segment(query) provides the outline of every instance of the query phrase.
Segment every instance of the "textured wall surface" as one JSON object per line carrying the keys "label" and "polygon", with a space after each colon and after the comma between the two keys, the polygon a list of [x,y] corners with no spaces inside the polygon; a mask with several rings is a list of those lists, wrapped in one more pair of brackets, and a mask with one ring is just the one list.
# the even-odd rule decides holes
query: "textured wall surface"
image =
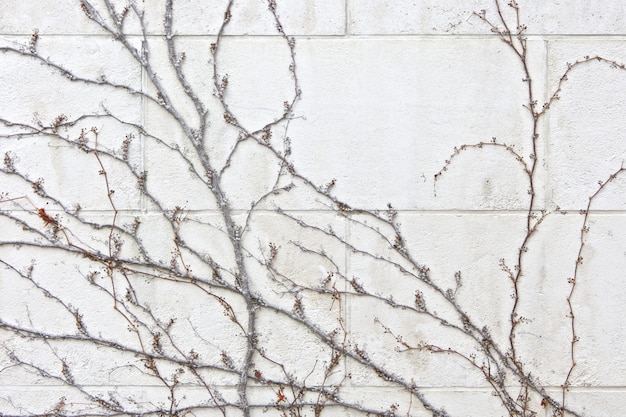
{"label": "textured wall surface", "polygon": [[[482,416],[535,415],[618,416],[626,413],[626,89],[626,1],[519,1],[519,9],[487,0],[276,0],[276,17],[265,0],[174,1],[169,34],[165,0],[140,0],[124,14],[125,1],[113,1],[113,18],[104,1],[42,0],[1,0],[0,9],[0,157],[4,157],[0,180],[0,415],[317,415],[425,415]],[[517,19],[528,28],[517,37]]]}

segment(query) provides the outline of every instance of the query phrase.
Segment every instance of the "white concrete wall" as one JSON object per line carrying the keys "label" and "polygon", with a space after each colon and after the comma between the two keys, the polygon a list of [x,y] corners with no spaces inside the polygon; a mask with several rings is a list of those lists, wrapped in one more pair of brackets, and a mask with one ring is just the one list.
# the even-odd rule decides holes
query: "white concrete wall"
{"label": "white concrete wall", "polygon": [[[278,11],[286,33],[296,39],[296,74],[302,93],[290,122],[273,127],[272,143],[280,150],[283,137],[289,136],[296,171],[319,187],[336,180],[329,194],[354,208],[385,211],[389,202],[396,210],[407,249],[443,288],[454,287],[454,272],[461,271],[463,286],[458,289],[457,302],[478,323],[487,327],[504,352],[508,349],[513,287],[499,263],[515,266],[525,235],[530,183],[521,164],[502,146],[471,147],[449,160],[458,146],[492,141],[509,145],[530,165],[533,120],[525,106],[529,99],[521,61],[472,11],[485,10],[488,19],[498,20],[492,0],[278,0]],[[571,365],[571,320],[567,301],[579,251],[583,246],[572,299],[576,330],[575,361],[566,403],[578,415],[611,417],[626,413],[626,176],[623,171],[594,198],[588,218],[581,213],[598,187],[626,161],[626,71],[599,61],[574,67],[552,107],[538,122],[535,210],[549,213],[526,244],[516,312],[527,319],[516,328],[517,356],[541,387],[560,401],[561,389]],[[90,334],[132,345],[136,343],[125,319],[113,309],[112,300],[84,279],[91,271],[100,271],[103,287],[111,290],[103,263],[47,248],[52,227],[42,225],[35,210],[43,206],[69,234],[55,242],[107,253],[113,213],[94,154],[76,151],[72,144],[52,135],[12,135],[21,128],[4,124],[0,150],[24,177],[12,175],[6,161],[0,180],[0,260],[0,322],[55,335],[76,333],[71,308],[84,313]],[[0,53],[0,119],[42,128],[64,113],[70,120],[107,111],[163,139],[163,145],[138,132],[129,149],[129,167],[112,160],[105,162],[120,226],[140,218],[139,236],[149,255],[167,265],[174,249],[171,226],[160,213],[181,206],[187,213],[180,229],[186,243],[233,272],[236,266],[217,200],[181,159],[172,143],[186,155],[193,153],[180,128],[155,104],[123,91],[71,81],[26,54]],[[281,272],[295,281],[316,283],[335,267],[349,279],[356,278],[372,293],[410,303],[417,287],[388,262],[379,263],[354,248],[391,260],[395,256],[367,226],[341,214],[331,201],[300,187],[265,204],[245,221],[251,203],[275,187],[279,164],[273,154],[251,140],[239,145],[221,181],[236,223],[247,227],[242,238],[255,292],[288,309],[293,305],[257,263],[270,241],[279,245]],[[414,381],[432,402],[454,416],[508,416],[479,371],[446,355],[395,351],[398,343],[375,322],[376,317],[415,346],[423,342],[475,352],[442,327],[375,300],[350,293],[336,303],[326,296],[307,298],[307,311],[325,329],[336,328],[340,316],[352,346],[364,346],[370,356],[406,381]],[[59,375],[61,358],[72,363],[72,372],[86,391],[130,397],[147,408],[168,399],[162,385],[136,371],[141,365],[103,349],[90,350],[69,340],[52,345],[5,329],[0,335],[0,415],[46,414],[64,395],[68,413],[91,401],[62,381],[11,360],[11,354]],[[105,80],[153,94],[149,79],[128,53],[82,13],[79,0],[1,0],[0,5],[0,46],[20,49],[38,29],[37,53],[83,78]],[[550,98],[569,63],[595,55],[620,63],[626,61],[626,1],[520,1],[521,21],[527,25],[527,61],[539,107]],[[283,115],[283,102],[293,96],[289,51],[263,0],[236,0],[219,52],[218,73],[230,75],[226,100],[241,126],[253,132]],[[227,1],[175,1],[174,28],[178,50],[186,53],[183,70],[209,110],[208,153],[218,167],[224,164],[239,132],[224,122],[220,103],[213,97],[211,44],[219,30]],[[176,337],[206,357],[228,351],[238,358],[242,351],[239,332],[206,293],[146,279],[133,285],[154,314],[177,317]],[[259,337],[265,348],[302,378],[312,369],[309,384],[323,383],[321,349],[309,333],[262,311],[257,318]],[[383,411],[397,401],[397,415],[428,415],[405,390],[377,378],[373,371],[345,360],[331,382],[342,381],[344,399]],[[155,70],[188,121],[198,120],[169,66],[162,22],[163,0],[144,0],[147,37]],[[81,127],[98,127],[100,151],[121,155],[121,142],[131,128],[99,116],[67,127],[59,135],[75,140]],[[276,207],[332,233],[355,245],[350,247],[298,225],[276,212]],[[210,376],[210,383],[236,401],[236,376]],[[206,392],[194,385],[176,392],[183,404],[206,401]],[[289,241],[324,249],[333,260],[303,256]],[[148,171],[147,188],[161,208],[140,192],[130,170]],[[542,417],[553,414],[535,393],[528,406]],[[209,264],[187,255],[195,273],[210,278]],[[139,24],[131,18],[125,27],[135,45],[141,42]],[[43,178],[48,197],[37,196],[28,182]],[[129,259],[139,255],[137,246],[128,237],[122,253]],[[254,363],[269,379],[273,368],[258,358]],[[357,411],[332,408],[325,415],[358,415]],[[250,394],[251,401],[268,402],[261,390]],[[242,298],[228,300],[243,315]],[[49,301],[39,286],[65,302]],[[514,17],[508,5],[501,5],[510,23]],[[34,279],[24,276],[34,258]],[[520,383],[512,376],[505,384],[514,388]],[[579,234],[586,218],[589,233]]]}

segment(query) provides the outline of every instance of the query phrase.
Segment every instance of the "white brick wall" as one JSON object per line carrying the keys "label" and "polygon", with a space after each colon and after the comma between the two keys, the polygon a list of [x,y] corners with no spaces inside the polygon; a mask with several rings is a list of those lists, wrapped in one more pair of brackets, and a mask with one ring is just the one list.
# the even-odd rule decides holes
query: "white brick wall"
{"label": "white brick wall", "polygon": [[[505,146],[474,146],[455,155],[455,148],[482,142],[512,145],[527,167],[531,165],[533,119],[527,109],[528,91],[520,59],[473,11],[498,23],[497,7],[492,0],[277,0],[277,10],[287,36],[294,36],[297,80],[302,93],[288,122],[282,119],[285,101],[294,97],[290,52],[263,0],[236,0],[217,54],[218,79],[229,74],[225,100],[240,126],[228,124],[214,88],[212,47],[220,30],[228,2],[175,1],[173,31],[184,74],[209,113],[205,147],[228,205],[207,186],[206,169],[185,132],[159,103],[148,74],[119,43],[82,13],[79,0],[35,1],[2,0],[0,10],[0,156],[5,159],[0,178],[0,415],[155,414],[246,416],[242,390],[254,416],[266,411],[279,415],[297,396],[288,379],[309,389],[302,415],[313,415],[319,389],[340,388],[321,415],[363,416],[367,410],[415,416],[430,415],[419,398],[452,416],[509,416],[478,367],[492,365],[481,351],[479,330],[486,325],[507,369],[503,386],[514,402],[521,391],[510,351],[511,312],[526,318],[514,327],[515,359],[541,392],[531,391],[527,408],[517,405],[518,415],[559,416],[553,405],[541,406],[542,395],[563,402],[562,386],[567,380],[566,415],[611,417],[626,414],[626,193],[626,173],[622,171],[593,198],[590,214],[581,213],[600,185],[626,164],[626,71],[599,59],[573,68],[548,112],[539,118],[532,225],[545,212],[546,216],[524,245],[529,204],[529,175]],[[596,55],[619,64],[626,61],[625,1],[520,1],[520,21],[527,26],[527,62],[538,107],[550,99],[569,63]],[[136,0],[144,15],[150,64],[180,115],[195,129],[199,118],[170,65],[163,21],[164,0]],[[427,266],[437,288],[454,290],[457,270],[463,278],[452,303],[412,275],[417,264]],[[475,368],[457,355],[405,349],[376,319],[413,348],[427,344],[479,357]],[[81,129],[98,128],[98,149],[112,193],[110,201],[90,133],[85,153],[75,144]],[[250,344],[245,339],[253,303],[256,350],[246,371],[249,380],[244,388],[240,376]],[[132,46],[141,48],[141,25],[131,10],[123,28]],[[278,158],[287,137],[292,150],[287,158],[301,177],[290,175]],[[256,132],[271,123],[270,147],[240,131]],[[522,274],[515,287],[502,268],[501,259],[512,271],[522,259]],[[422,290],[431,316],[415,312],[415,290]],[[325,377],[324,370],[337,348],[345,349],[338,367]],[[108,261],[115,234],[125,241],[115,263]],[[291,311],[297,296],[303,298],[305,327]],[[458,311],[468,314],[477,328],[464,334]],[[577,338],[572,368],[570,296]],[[514,30],[516,14],[502,1],[503,16]],[[59,223],[57,231],[37,213],[41,207]],[[334,351],[320,335],[339,331]],[[369,366],[350,356],[360,348],[368,352]],[[52,121],[63,113],[71,123],[52,130]],[[394,376],[391,382],[380,379],[372,362]],[[389,202],[399,214],[393,224],[385,221]],[[267,268],[270,242],[279,248],[271,268]],[[35,28],[39,35],[34,56],[27,51]],[[137,185],[137,174],[146,171],[146,195]],[[219,358],[224,351],[236,363],[230,371]],[[41,178],[46,195],[37,195],[31,184]],[[192,348],[205,367],[189,366]],[[134,136],[123,159],[122,141],[131,132]],[[67,80],[57,66],[88,82]],[[368,294],[358,294],[349,282],[355,278]],[[159,377],[147,365],[146,358],[157,359]],[[400,252],[393,247],[396,231],[404,238]],[[106,17],[105,0],[95,0],[92,4]],[[255,302],[240,283],[246,273]],[[340,210],[338,201],[367,212]],[[336,273],[323,291],[320,284],[330,272]],[[152,346],[156,332],[162,339],[162,348]],[[77,331],[77,313],[88,330]],[[177,366],[186,370],[174,384]],[[217,268],[224,282],[211,280]],[[120,12],[125,1],[112,1]],[[437,317],[457,327],[442,326]]]}

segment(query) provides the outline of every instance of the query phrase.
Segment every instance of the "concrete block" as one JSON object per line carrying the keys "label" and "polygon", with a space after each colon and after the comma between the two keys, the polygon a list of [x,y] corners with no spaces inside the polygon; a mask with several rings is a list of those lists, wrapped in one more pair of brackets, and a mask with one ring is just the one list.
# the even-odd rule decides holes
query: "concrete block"
{"label": "concrete block", "polygon": [[[344,33],[345,19],[345,10],[344,1],[318,0],[314,2],[301,0],[284,8],[282,4],[277,3],[277,11],[287,35],[335,35]],[[209,5],[199,0],[189,0],[175,3],[173,11],[173,33],[177,35],[216,35],[223,23],[228,1],[222,1]],[[268,2],[261,0],[248,0],[234,3],[231,9],[231,17],[225,31],[228,35],[279,35],[274,18],[268,8]],[[144,8],[145,18],[149,34],[165,34],[162,15],[165,5],[165,1],[159,0]]]}
{"label": "concrete block", "polygon": [[[488,415],[499,416],[505,416],[506,412],[498,402],[489,389],[476,389],[469,391],[455,389],[418,387],[426,399],[435,409],[447,412],[449,416],[459,415],[476,417]],[[382,413],[387,412],[393,407],[398,415],[408,415],[420,417],[428,417],[433,415],[433,411],[426,410],[419,402],[418,398],[412,398],[406,393],[394,388],[376,388],[355,389],[351,392],[345,391],[343,397],[351,400],[362,399],[359,403],[362,407]],[[356,410],[346,410],[344,415],[352,417],[362,415]]]}
{"label": "concrete block", "polygon": [[626,406],[624,392],[623,388],[617,387],[613,388],[597,389],[591,388],[571,389],[567,396],[568,403],[572,406],[582,410],[582,415],[587,416],[595,416],[608,417],[622,413]]}
{"label": "concrete block", "polygon": [[[491,29],[472,13],[486,10],[486,17],[495,24],[499,22],[495,2],[450,0],[440,1],[424,1],[406,0],[394,1],[352,0],[348,2],[349,12],[349,33],[362,35],[371,34],[489,34]],[[624,5],[620,3],[602,4],[578,0],[574,2],[562,3],[554,2],[530,6],[520,1],[520,21],[528,27],[527,34],[539,34],[577,35],[584,34],[622,34],[624,23]],[[514,13],[506,1],[500,1],[502,11],[510,28],[515,31],[516,21]]]}
{"label": "concrete block", "polygon": [[[195,160],[185,158],[193,158],[193,151],[189,149],[156,142],[152,140],[147,140],[145,146],[145,157],[144,168],[147,177],[145,183],[146,191],[152,197],[146,201],[148,210],[155,210],[150,199],[160,202],[161,207],[171,211],[177,206],[187,210],[210,209],[217,209],[217,205],[214,197],[207,185],[208,180],[205,173],[196,168],[196,164],[190,163]],[[162,159],[166,155],[170,155],[168,163],[164,164]]]}
{"label": "concrete block", "polygon": [[[11,404],[10,410],[42,414],[51,410],[64,398],[62,410],[69,412],[80,412],[79,406],[87,400],[86,396],[66,388],[49,388],[30,390],[23,387],[6,387],[6,398],[1,399],[6,403]],[[125,408],[138,413],[147,412],[157,412],[163,410],[165,404],[169,404],[168,394],[169,390],[164,387],[154,387],[144,386],[140,391],[131,386],[118,386],[115,392],[105,387],[86,387],[86,391],[95,398],[100,398],[112,402],[116,402]],[[213,403],[206,399],[208,393],[204,387],[187,387],[185,395],[176,395],[180,408],[187,409],[191,406],[199,407],[194,413],[203,417],[212,417],[223,415],[219,409],[212,407]],[[237,401],[236,391],[212,387],[212,393],[221,397],[232,403]],[[54,406],[46,408],[36,403],[39,398]],[[232,415],[239,415],[235,410]]]}
{"label": "concrete block", "polygon": [[[345,32],[345,0],[317,0],[313,2],[304,0],[286,4],[277,2],[277,12],[281,20],[285,32],[289,35],[339,35]],[[210,6],[202,1],[191,0],[183,3],[176,3],[174,11],[174,32],[178,34],[190,34],[194,35],[217,34],[224,19],[227,2],[222,0],[217,7],[214,3]],[[242,2],[235,2],[231,10],[231,20],[227,26],[226,33],[230,35],[277,35],[276,24],[273,16],[269,11],[267,1],[259,0],[247,0]],[[161,22],[158,14],[162,8],[150,7],[145,10],[150,15],[154,15],[154,22]],[[162,34],[162,30],[154,30]]]}
{"label": "concrete block", "polygon": [[[233,116],[249,131],[255,131],[281,117],[285,111],[284,102],[293,100],[294,94],[294,81],[290,72],[291,61],[288,47],[282,39],[268,39],[253,41],[243,38],[229,39],[224,40],[218,52],[218,68],[219,80],[227,74],[228,80],[225,97]],[[253,72],[249,71],[251,67],[255,68]]]}
{"label": "concrete block", "polygon": [[626,219],[621,215],[607,215],[600,214],[590,216],[588,225],[589,231],[586,235],[582,255],[582,262],[573,301],[577,322],[577,334],[581,341],[576,345],[578,365],[573,377],[574,384],[587,384],[603,386],[619,386],[626,365],[619,359],[626,348],[623,337],[626,326],[620,318],[624,315],[623,299],[625,290],[622,284],[624,267],[626,263],[626,238],[622,232]]}
{"label": "concrete block", "polygon": [[[193,38],[183,38],[177,41],[178,51],[188,56],[182,66],[182,70],[198,96],[210,112],[206,132],[205,147],[215,170],[222,171],[226,195],[234,208],[246,209],[263,194],[271,190],[280,168],[279,161],[263,146],[246,143],[236,144],[241,134],[225,121],[225,110],[214,96],[215,90],[210,74],[214,68],[205,61],[210,53],[210,42]],[[219,76],[228,78],[228,86],[225,93],[229,114],[251,132],[258,130],[280,118],[284,112],[284,104],[294,93],[294,85],[289,72],[289,52],[283,40],[275,39],[266,43],[252,43],[230,38],[222,44],[219,54]],[[204,170],[192,155],[195,151],[174,118],[156,103],[148,102],[145,106],[145,119],[148,132],[162,140],[169,146],[173,145],[186,156],[192,158],[197,170],[204,175]],[[152,41],[153,64],[163,85],[180,87],[179,83],[169,64],[165,43]],[[199,117],[191,100],[180,88],[166,88],[167,94],[191,129],[199,129]],[[280,125],[274,131],[272,141],[282,148],[281,142],[283,138]],[[253,74],[247,71],[254,61],[258,71]],[[147,80],[146,88],[154,97],[156,93]],[[259,179],[253,182],[240,182],[243,177]],[[154,138],[148,138],[148,142],[154,142]],[[226,163],[231,165],[225,170]]]}
{"label": "concrete block", "polygon": [[[16,171],[25,174],[28,181],[2,176],[2,190],[9,193],[10,198],[26,196],[37,202],[40,207],[50,211],[54,216],[55,211],[61,210],[60,201],[67,210],[72,212],[77,209],[94,210],[113,210],[107,194],[112,191],[111,197],[117,209],[139,208],[140,194],[135,177],[126,162],[114,159],[104,154],[99,154],[109,181],[108,191],[104,175],[99,174],[102,168],[93,152],[86,153],[79,149],[74,139],[79,136],[60,132],[60,136],[65,139],[44,136],[15,139],[6,142],[5,152],[9,153]],[[123,137],[103,131],[100,136],[106,138],[116,146],[115,152],[119,154]],[[48,198],[38,198],[33,184],[39,184],[39,188],[47,194]],[[36,209],[26,200],[22,200],[20,206],[29,211]],[[90,193],[85,192],[85,184],[89,184],[92,188]],[[16,188],[6,189],[11,183]],[[93,146],[93,136],[90,143]]]}
{"label": "concrete block", "polygon": [[485,5],[478,1],[461,2],[456,0],[444,1],[428,1],[424,2],[412,0],[391,1],[349,0],[349,32],[353,34],[420,34],[463,33],[476,31],[475,26],[479,19],[472,17],[472,12],[484,9]]}
{"label": "concrete block", "polygon": [[[610,63],[593,60],[571,70],[559,93],[560,99],[554,103],[549,114],[550,141],[549,145],[550,159],[549,164],[551,189],[553,204],[569,210],[585,209],[589,198],[598,188],[598,181],[606,181],[610,175],[622,166],[626,157],[625,138],[620,122],[623,109],[626,104],[624,97],[619,93],[626,82],[624,78],[624,70],[612,68]],[[591,41],[562,41],[551,42],[549,46],[549,78],[554,92],[559,79],[567,68],[567,63],[572,64],[587,57],[599,56],[620,61],[626,56],[626,50],[622,42],[614,41],[595,42]],[[600,209],[623,209],[625,202],[611,186],[593,207]]]}
{"label": "concrete block", "polygon": [[560,386],[564,381],[571,365],[569,358],[570,344],[572,337],[567,298],[571,290],[568,280],[573,274],[580,242],[580,230],[583,218],[577,214],[562,215],[554,212],[546,217],[528,243],[528,249],[522,260],[522,274],[518,284],[519,294],[518,315],[525,318],[517,327],[515,338],[516,349],[526,369],[532,372],[542,384],[549,386]]}
{"label": "concrete block", "polygon": [[[514,144],[521,154],[528,158],[529,117],[522,105],[527,101],[521,73],[500,71],[502,65],[518,68],[519,64],[500,41],[467,40],[448,41],[378,39],[348,39],[340,41],[314,40],[300,42],[298,51],[301,85],[305,94],[296,111],[307,119],[296,120],[290,126],[295,164],[306,175],[319,184],[324,184],[336,177],[334,192],[352,206],[383,209],[390,201],[397,209],[484,208],[501,208],[508,203],[518,207],[528,189],[525,185],[515,196],[505,196],[519,185],[521,180],[518,174],[498,192],[505,195],[494,201],[486,194],[468,200],[467,195],[451,202],[440,203],[434,196],[433,178],[443,167],[456,146],[490,141],[493,136],[508,144]],[[538,69],[542,59],[536,56],[532,61],[533,69]],[[542,45],[531,44],[534,53],[540,53]],[[458,189],[463,189],[468,183],[458,183]],[[511,172],[518,170],[513,159]],[[502,156],[494,151],[494,159]],[[513,158],[503,156],[507,163]]]}
{"label": "concrete block", "polygon": [[[462,327],[461,318],[442,293],[450,291],[462,309],[479,328],[486,326],[502,349],[506,350],[510,326],[508,319],[513,302],[509,295],[512,291],[511,284],[499,264],[499,259],[504,258],[511,267],[515,260],[522,235],[524,224],[522,216],[504,215],[499,216],[486,214],[457,216],[426,214],[402,214],[398,217],[407,249],[413,258],[430,269],[430,275],[433,285],[428,285],[407,273],[403,273],[391,263],[373,259],[367,256],[351,255],[349,277],[355,278],[369,293],[379,295],[381,299],[375,300],[370,297],[358,297],[349,303],[351,332],[366,339],[370,345],[375,342],[375,347],[368,349],[372,355],[380,354],[385,345],[391,352],[395,342],[391,335],[384,339],[382,326],[377,328],[374,320],[377,316],[385,325],[395,328],[407,340],[416,345],[421,342],[447,348],[459,349],[467,355],[478,352],[478,346],[457,332],[445,326],[439,321],[424,315],[403,310],[401,306],[415,307],[415,292],[420,291],[428,309],[447,322]],[[430,386],[466,384],[473,386],[480,385],[482,376],[479,372],[470,373],[464,360],[443,354],[433,361],[442,360],[443,364],[432,364],[419,373],[427,380],[419,384]],[[434,370],[441,366],[452,366],[451,363],[459,366],[448,373],[450,381]],[[455,275],[459,271],[461,275],[461,287],[456,286]],[[415,352],[417,356],[435,357],[427,352]],[[389,295],[397,305],[392,308],[387,301]],[[405,359],[399,358],[389,363],[405,363]],[[381,257],[384,252],[375,252]]]}
{"label": "concrete block", "polygon": [[[82,81],[72,81],[58,70],[42,64],[40,60],[8,52],[2,55],[2,70],[0,74],[0,89],[4,98],[1,109],[4,118],[14,122],[33,123],[41,122],[46,127],[58,116],[64,113],[70,121],[84,114],[103,113],[102,107],[114,107],[111,111],[131,122],[137,122],[139,114],[128,109],[130,105],[138,103],[123,90],[91,84],[86,86]],[[101,77],[110,78],[111,82],[125,84],[132,88],[139,88],[141,74],[138,68],[133,65],[117,46],[108,42],[85,42],[71,38],[55,38],[43,43],[41,52],[51,62],[65,67],[76,76],[98,81]],[[16,47],[12,42],[2,42],[6,45]],[[111,56],[116,57],[120,61],[111,61]],[[65,48],[70,49],[66,55]]]}
{"label": "concrete block", "polygon": [[53,7],[41,2],[34,3],[15,0],[8,0],[3,5],[6,11],[12,11],[8,13],[3,13],[0,19],[0,33],[5,34],[23,34],[28,35],[32,34],[34,29],[38,29],[40,34],[103,34],[104,32],[100,27],[89,21],[80,7],[80,3],[72,0],[64,0],[55,3]]}
{"label": "concrete block", "polygon": [[550,2],[543,3],[537,8],[531,8],[520,2],[522,8],[522,21],[526,23],[529,28],[529,32],[535,34],[576,35],[618,35],[624,33],[624,15],[625,5],[620,2],[607,3],[603,2],[595,3],[578,0],[574,2]]}
{"label": "concrete block", "polygon": [[[10,0],[6,3],[7,9],[13,11],[0,17],[0,33],[30,35],[35,28],[43,35],[54,34],[67,34],[100,35],[106,33],[98,24],[89,20],[81,9],[79,2],[71,0],[56,2],[52,13],[45,5]],[[285,32],[290,35],[332,35],[343,34],[345,30],[345,0],[318,0],[314,2],[299,0],[294,4],[285,5],[278,3],[277,11],[282,21]],[[222,1],[210,4],[195,0],[174,3],[173,15],[173,33],[181,35],[196,35],[217,34],[223,21],[228,2]],[[227,28],[227,33],[233,35],[278,35],[273,17],[268,9],[267,2],[263,0],[246,0],[234,4],[231,11],[232,19]],[[162,14],[165,7],[165,1],[159,0],[146,4],[137,2],[138,10],[142,13],[148,34],[161,35],[165,33]],[[131,9],[124,18],[124,29],[126,33],[141,34],[141,28],[138,17]],[[113,21],[103,1],[99,0],[89,1],[107,23],[113,28]],[[127,3],[120,1],[112,1],[117,15],[121,14]]]}
{"label": "concrete block", "polygon": [[[336,283],[340,292],[344,289],[343,284],[337,274],[344,275],[346,270],[346,255],[347,248],[339,239],[345,240],[346,231],[344,219],[332,213],[287,212],[283,214],[259,212],[251,215],[245,225],[242,240],[247,253],[262,262],[268,262],[272,255],[271,245],[275,247],[275,256],[272,264],[273,274],[269,274],[264,268],[254,269],[256,279],[252,284],[253,288],[269,300],[286,309],[291,310],[294,301],[293,297],[300,289],[307,298],[311,291],[305,289],[330,289]],[[338,303],[334,302],[329,293],[327,301],[322,305],[311,308],[330,311],[332,306],[338,307]],[[336,319],[330,318],[329,325],[336,326]],[[290,289],[295,291],[288,295]],[[329,233],[335,233],[335,238]],[[255,268],[251,262],[250,267]]]}
{"label": "concrete block", "polygon": [[[581,244],[580,232],[583,225],[583,216],[578,214],[559,215],[555,214],[548,218],[540,227],[536,236],[531,240],[526,258],[525,272],[519,285],[520,295],[519,314],[529,320],[519,325],[516,339],[520,354],[535,376],[546,385],[558,386],[563,384],[572,364],[571,357],[572,323],[567,299],[572,291],[572,284],[568,280],[574,277]],[[624,333],[624,327],[615,315],[620,316],[623,309],[619,306],[622,295],[620,280],[623,264],[625,241],[617,231],[622,229],[623,217],[592,213],[588,223],[589,231],[584,234],[584,245],[581,253],[582,261],[576,273],[576,283],[571,298],[575,321],[576,334],[579,339],[574,348],[576,365],[569,382],[575,386],[608,386],[619,385],[617,377],[623,367],[618,359],[625,348],[620,335]]]}

